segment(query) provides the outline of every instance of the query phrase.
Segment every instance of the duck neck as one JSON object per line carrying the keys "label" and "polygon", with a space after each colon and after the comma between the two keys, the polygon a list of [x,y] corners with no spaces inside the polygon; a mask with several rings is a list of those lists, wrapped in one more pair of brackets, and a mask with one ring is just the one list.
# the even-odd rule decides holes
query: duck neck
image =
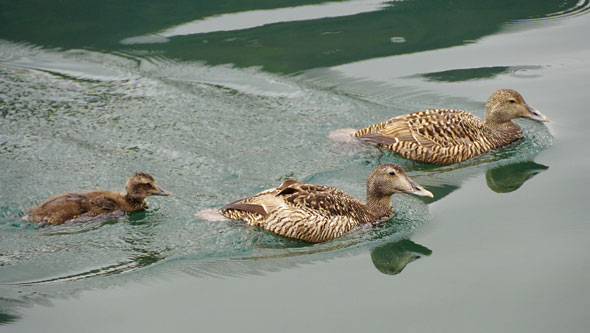
{"label": "duck neck", "polygon": [[129,206],[130,207],[130,211],[134,211],[141,210],[146,208],[145,201],[145,197],[139,197],[133,196],[126,192],[125,196],[125,200]]}
{"label": "duck neck", "polygon": [[506,143],[514,141],[522,136],[522,129],[515,123],[511,120],[505,121],[497,121],[493,119],[486,119],[485,124],[486,128],[492,131],[493,135],[496,139],[498,145],[506,144]]}
{"label": "duck neck", "polygon": [[393,214],[391,204],[391,195],[377,195],[373,193],[367,193],[367,201],[366,205],[369,211],[373,217],[375,222],[386,218],[390,218]]}
{"label": "duck neck", "polygon": [[500,130],[510,129],[515,127],[519,126],[511,120],[513,119],[508,119],[497,116],[493,114],[486,116],[485,123],[485,125],[489,128]]}

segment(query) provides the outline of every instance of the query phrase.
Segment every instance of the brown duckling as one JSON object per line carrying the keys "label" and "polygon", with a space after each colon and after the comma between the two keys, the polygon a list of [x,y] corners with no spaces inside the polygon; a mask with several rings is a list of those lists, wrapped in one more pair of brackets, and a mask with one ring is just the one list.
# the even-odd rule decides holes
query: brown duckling
{"label": "brown duckling", "polygon": [[51,197],[41,204],[30,209],[28,217],[32,222],[39,223],[45,223],[56,225],[75,219],[95,217],[102,214],[106,214],[116,212],[134,212],[143,210],[147,208],[145,198],[151,195],[166,196],[171,195],[157,186],[153,177],[146,173],[136,173],[127,180],[126,185],[126,193],[118,192],[97,190],[85,193],[73,192],[56,195]]}
{"label": "brown duckling", "polygon": [[220,213],[228,218],[245,221],[249,225],[258,226],[280,235],[310,242],[322,242],[338,237],[357,226],[361,224],[370,223],[375,224],[390,219],[393,215],[391,204],[391,196],[396,193],[409,193],[417,195],[433,197],[432,193],[428,191],[410,179],[398,164],[384,164],[377,167],[370,175],[367,182],[367,203],[363,202],[338,189],[326,186],[310,184],[304,184],[295,180],[288,180],[282,183],[279,187],[266,190],[247,198],[239,200],[219,208]]}
{"label": "brown duckling", "polygon": [[400,154],[404,157],[421,162],[435,164],[448,165],[460,162],[497,148],[504,146],[522,137],[522,129],[511,119],[520,118],[527,118],[543,122],[549,122],[548,118],[526,103],[523,98],[517,91],[509,89],[501,89],[494,92],[489,98],[485,106],[485,121],[467,112],[453,109],[430,109],[392,118],[386,121],[366,127],[357,131],[351,135],[365,141],[372,142]]}

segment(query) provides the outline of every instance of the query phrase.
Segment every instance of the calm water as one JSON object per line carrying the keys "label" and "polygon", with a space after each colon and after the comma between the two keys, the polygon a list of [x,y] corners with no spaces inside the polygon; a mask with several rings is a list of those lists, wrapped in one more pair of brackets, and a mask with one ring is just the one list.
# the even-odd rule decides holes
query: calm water
{"label": "calm water", "polygon": [[[0,329],[7,332],[201,331],[478,332],[585,332],[590,330],[590,251],[587,189],[590,184],[589,130],[590,78],[590,1],[394,1],[237,1],[119,2],[45,1],[0,1]],[[381,227],[358,229],[334,241],[314,245],[281,238],[238,222],[206,222],[192,214],[251,194],[290,178],[335,186],[364,199],[366,177],[378,163],[400,162],[412,177],[436,194],[433,201],[398,194],[393,200],[397,215]],[[327,133],[338,128],[357,128],[398,115],[435,106],[467,109],[482,117],[484,101],[496,88],[517,88],[529,103],[551,118],[549,125],[520,120],[526,138],[507,148],[454,166],[438,167],[414,163],[375,148],[331,142]],[[149,198],[150,210],[117,220],[83,225],[39,228],[21,219],[27,209],[55,193],[96,188],[122,190],[127,177],[137,171],[150,172],[174,196]]]}

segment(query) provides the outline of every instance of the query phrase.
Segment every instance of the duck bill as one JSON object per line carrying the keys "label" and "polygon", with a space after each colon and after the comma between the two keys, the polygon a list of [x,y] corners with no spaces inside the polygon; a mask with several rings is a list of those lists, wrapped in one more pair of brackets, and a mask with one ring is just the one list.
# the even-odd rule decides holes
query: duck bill
{"label": "duck bill", "polygon": [[160,196],[167,196],[171,195],[171,193],[162,189],[163,188],[158,187],[159,192],[154,193],[151,195]]}
{"label": "duck bill", "polygon": [[527,104],[525,105],[530,114],[527,116],[526,117],[530,119],[542,122],[548,122],[550,121],[549,118],[536,109]]}
{"label": "duck bill", "polygon": [[423,188],[423,187],[411,180],[410,179],[410,183],[412,187],[412,189],[408,191],[405,191],[405,193],[428,197],[433,198],[434,196],[431,192]]}

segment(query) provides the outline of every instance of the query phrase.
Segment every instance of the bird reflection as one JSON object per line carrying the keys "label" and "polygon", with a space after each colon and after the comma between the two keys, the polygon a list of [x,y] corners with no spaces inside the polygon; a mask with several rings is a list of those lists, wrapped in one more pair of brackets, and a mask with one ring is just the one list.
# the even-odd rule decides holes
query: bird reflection
{"label": "bird reflection", "polygon": [[[486,183],[491,190],[497,193],[508,193],[516,190],[521,187],[524,183],[536,175],[548,169],[548,166],[536,163],[532,161],[524,161],[498,166],[490,166],[485,169],[486,177]],[[424,171],[417,175],[412,175],[415,180],[434,194],[434,198],[418,198],[427,203],[431,203],[440,200],[460,188],[463,181],[481,172],[481,168],[444,168]]]}
{"label": "bird reflection", "polygon": [[12,323],[20,319],[20,317],[12,314],[0,312],[0,326]]}
{"label": "bird reflection", "polygon": [[506,165],[493,168],[486,171],[486,181],[489,188],[493,191],[499,193],[506,193],[514,191],[519,188],[528,180],[539,173],[548,169],[548,166],[536,163],[532,161],[526,161],[528,162],[523,162]]}
{"label": "bird reflection", "polygon": [[415,243],[407,239],[397,241],[376,247],[371,250],[371,258],[376,269],[385,274],[390,275],[397,275],[411,262],[423,256],[429,256],[433,251],[421,245]]}

